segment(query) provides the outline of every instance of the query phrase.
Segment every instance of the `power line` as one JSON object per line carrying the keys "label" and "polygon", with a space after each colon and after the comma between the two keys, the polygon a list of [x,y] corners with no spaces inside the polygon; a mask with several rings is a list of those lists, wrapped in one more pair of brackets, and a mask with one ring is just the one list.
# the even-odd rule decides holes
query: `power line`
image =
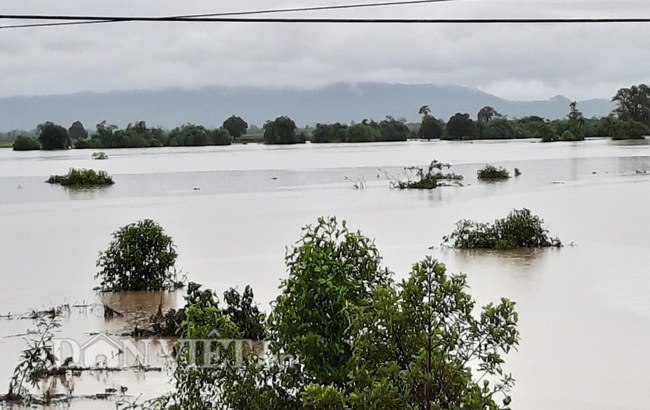
{"label": "power line", "polygon": [[189,23],[272,23],[349,24],[595,24],[618,23],[650,23],[650,17],[633,17],[627,18],[623,17],[601,18],[451,18],[443,19],[435,18],[431,19],[423,18],[410,19],[398,18],[375,19],[371,18],[253,18],[231,17],[150,17],[118,16],[80,16],[58,15],[47,16],[41,15],[0,15],[0,19],[29,20],[67,20],[85,24],[104,22],[166,22]]}
{"label": "power line", "polygon": [[[403,0],[401,1],[382,2],[321,6],[275,9],[256,10],[248,11],[228,12],[197,14],[163,17],[159,17],[156,19],[167,18],[188,18],[219,17],[253,15],[283,13],[305,12],[331,10],[353,9],[366,8],[372,8],[390,6],[413,5],[419,4],[455,1],[461,0]],[[25,24],[6,26],[0,26],[0,29],[21,28],[46,27],[70,25],[78,25],[104,23],[120,22],[116,20],[107,18],[107,19],[92,21],[81,21],[53,23],[43,23]]]}

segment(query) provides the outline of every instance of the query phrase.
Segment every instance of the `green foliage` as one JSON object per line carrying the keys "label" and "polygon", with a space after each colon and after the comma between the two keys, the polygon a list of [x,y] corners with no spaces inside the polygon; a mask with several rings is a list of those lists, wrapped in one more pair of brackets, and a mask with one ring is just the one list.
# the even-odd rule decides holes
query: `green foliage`
{"label": "green foliage", "polygon": [[168,144],[171,146],[204,146],[209,145],[208,131],[203,126],[192,124],[186,124],[175,128],[169,133],[168,140]]}
{"label": "green foliage", "polygon": [[645,84],[634,85],[628,88],[620,88],[612,98],[612,102],[616,102],[617,106],[614,112],[620,120],[628,121],[631,120],[650,126],[650,88]]}
{"label": "green foliage", "polygon": [[247,122],[240,117],[233,115],[225,120],[222,125],[224,129],[226,129],[229,133],[235,140],[241,136],[247,133],[248,126]]}
{"label": "green foliage", "polygon": [[481,124],[488,124],[492,119],[501,117],[501,114],[496,111],[497,110],[490,106],[485,106],[478,111],[477,116],[477,122]]}
{"label": "green foliage", "polygon": [[347,128],[346,138],[347,142],[353,143],[364,142],[370,142],[381,141],[382,139],[381,133],[376,123],[365,120],[362,123],[354,124]]}
{"label": "green foliage", "polygon": [[404,168],[407,179],[404,181],[398,181],[392,185],[400,189],[433,189],[441,185],[446,182],[452,182],[458,185],[464,176],[453,173],[445,173],[441,171],[444,169],[449,169],[451,165],[434,160],[433,160],[426,170],[420,167],[410,167]]}
{"label": "green foliage", "polygon": [[317,123],[315,129],[312,133],[312,137],[311,142],[316,143],[338,143],[347,141],[347,130],[348,126],[337,122],[338,123],[332,124],[323,124]]}
{"label": "green foliage", "polygon": [[92,149],[103,148],[103,146],[99,138],[89,138],[91,139],[76,140],[74,143],[74,148],[79,149]]}
{"label": "green foliage", "polygon": [[71,140],[75,141],[79,140],[83,140],[87,138],[88,137],[88,133],[81,122],[79,121],[75,121],[70,127],[68,130],[68,134]]}
{"label": "green foliage", "polygon": [[584,126],[585,120],[583,115],[576,107],[577,105],[575,101],[570,104],[570,112],[568,116],[568,129],[562,135],[562,141],[580,141],[584,140]]}
{"label": "green foliage", "polygon": [[[507,394],[514,382],[511,376],[502,372],[503,356],[518,345],[519,333],[516,328],[518,317],[512,301],[503,298],[497,305],[491,303],[484,307],[478,317],[474,315],[475,303],[467,292],[466,276],[448,274],[444,265],[429,257],[414,265],[410,275],[396,287],[382,286],[375,290],[369,306],[351,309],[351,328],[353,351],[352,359],[353,367],[344,386],[326,385],[313,383],[307,386],[301,397],[307,408],[326,409],[506,409],[510,399]],[[500,394],[503,405],[498,404]]]}
{"label": "green foliage", "polygon": [[650,133],[650,129],[645,124],[632,120],[627,120],[627,121],[610,118],[607,125],[608,131],[608,136],[615,140],[642,139]]}
{"label": "green foliage", "polygon": [[560,247],[562,242],[557,238],[549,238],[547,229],[543,227],[544,221],[535,215],[531,214],[530,210],[524,208],[520,210],[515,209],[505,218],[495,220],[494,224],[483,223],[466,220],[456,222],[456,229],[448,236],[443,237],[443,244],[451,243],[453,248],[464,249],[497,249],[501,250],[519,248]]}
{"label": "green foliage", "polygon": [[226,145],[231,145],[232,141],[231,140],[231,135],[227,129],[222,127],[223,128],[214,129],[209,132],[208,138],[211,145],[223,146]]}
{"label": "green foliage", "polygon": [[[265,336],[265,316],[254,303],[254,294],[251,286],[246,286],[243,295],[237,289],[231,288],[224,292],[224,302],[227,306],[220,310],[221,314],[227,317],[238,329],[242,338],[260,342]],[[190,282],[187,287],[187,294],[185,298],[185,306],[177,310],[171,308],[164,316],[162,323],[154,323],[154,333],[164,336],[178,336],[182,331],[181,325],[187,320],[186,310],[193,306],[198,306],[204,310],[210,306],[219,308],[219,301],[212,290],[201,290],[201,284]]]}
{"label": "green foliage", "polygon": [[481,139],[509,139],[520,138],[520,137],[512,126],[511,122],[504,118],[499,117],[490,120],[486,123],[479,122],[479,135]]}
{"label": "green foliage", "polygon": [[538,132],[539,132],[539,136],[541,137],[541,142],[549,142],[558,141],[559,137],[556,132],[551,125],[547,124],[542,124],[544,125],[541,125]]}
{"label": "green foliage", "polygon": [[477,171],[477,176],[478,180],[489,181],[497,181],[506,180],[510,178],[510,174],[505,168],[501,167],[496,167],[487,163],[485,166]]}
{"label": "green foliage", "polygon": [[381,137],[381,141],[406,141],[411,134],[410,130],[406,124],[391,117],[387,115],[387,118],[379,123],[379,130]]}
{"label": "green foliage", "polygon": [[7,401],[25,404],[29,407],[34,398],[28,389],[39,386],[42,377],[57,366],[56,359],[52,350],[52,340],[54,336],[54,332],[60,325],[60,321],[54,314],[49,317],[45,317],[41,316],[37,317],[37,332],[33,333],[27,341],[28,347],[22,351],[19,364],[15,367],[13,375],[10,380],[8,392],[4,399]]}
{"label": "green foliage", "polygon": [[456,113],[448,120],[446,127],[446,132],[443,139],[452,140],[470,140],[476,138],[477,132],[474,122],[470,118],[469,114],[465,113],[464,114]]}
{"label": "green foliage", "polygon": [[24,135],[20,135],[15,138],[13,144],[13,151],[23,151],[38,150],[42,147],[38,140]]}
{"label": "green foliage", "polygon": [[289,272],[288,278],[282,281],[281,287],[282,293],[276,300],[270,323],[274,351],[292,355],[298,363],[302,379],[298,385],[310,383],[342,385],[351,369],[350,362],[352,353],[349,308],[367,306],[376,287],[390,284],[388,271],[381,268],[381,258],[373,241],[357,232],[348,231],[345,221],[339,226],[335,217],[326,219],[320,218],[317,225],[304,228],[302,238],[286,255],[285,260]]}
{"label": "green foliage", "polygon": [[106,171],[96,171],[92,169],[79,169],[71,168],[66,175],[51,175],[46,182],[52,184],[59,184],[63,186],[74,188],[87,188],[107,186],[114,184],[112,177],[108,175]]}
{"label": "green foliage", "polygon": [[441,121],[430,115],[427,114],[423,116],[421,124],[418,131],[418,136],[425,139],[429,140],[434,139],[439,139],[443,137],[444,133],[444,123]]}
{"label": "green foliage", "polygon": [[70,146],[70,142],[67,130],[61,126],[48,121],[38,125],[37,130],[38,128],[39,134],[38,139],[43,149],[45,150],[68,149]]}
{"label": "green foliage", "polygon": [[297,126],[293,120],[286,116],[276,117],[275,121],[268,121],[264,126],[264,144],[287,144],[304,143],[305,140],[304,136],[299,136],[296,132]]}
{"label": "green foliage", "polygon": [[[212,291],[201,291],[196,284],[189,284],[183,316],[176,324],[180,338],[175,350],[179,358],[174,374],[175,391],[158,400],[158,409],[241,409],[264,410],[335,409],[509,409],[508,393],[514,382],[503,370],[503,356],[519,344],[515,303],[507,299],[484,306],[479,312],[467,289],[466,276],[447,273],[444,265],[431,258],[415,263],[409,276],[396,286],[390,273],[380,267],[381,257],[373,242],[358,232],[349,232],[344,221],[340,226],[334,218],[320,218],[316,227],[306,226],[300,241],[285,256],[289,275],[283,282],[269,322],[269,348],[266,354],[254,344],[239,350],[218,343],[218,339],[242,337],[242,328],[218,306]],[[208,346],[212,351],[220,345],[219,355],[206,367]],[[267,354],[289,356],[292,360],[271,360]],[[192,351],[187,344],[192,338],[201,340]]]}
{"label": "green foliage", "polygon": [[101,269],[94,278],[101,278],[101,291],[131,291],[142,290],[151,291],[173,289],[176,283],[175,264],[177,253],[171,237],[165,234],[163,229],[155,222],[149,219],[145,219],[125,226],[114,232],[108,248],[100,254],[96,265]]}

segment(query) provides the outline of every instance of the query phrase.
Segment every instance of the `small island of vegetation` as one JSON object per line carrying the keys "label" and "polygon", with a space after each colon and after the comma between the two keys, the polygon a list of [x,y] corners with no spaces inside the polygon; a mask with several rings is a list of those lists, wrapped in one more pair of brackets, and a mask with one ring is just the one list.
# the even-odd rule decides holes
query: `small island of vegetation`
{"label": "small island of vegetation", "polygon": [[453,173],[446,173],[442,172],[443,168],[447,169],[451,168],[450,164],[440,162],[434,159],[426,169],[419,167],[409,167],[405,168],[406,176],[406,181],[397,181],[391,185],[400,189],[433,189],[439,186],[452,184],[457,185],[461,185],[460,180],[461,182],[464,176]]}
{"label": "small island of vegetation", "polygon": [[63,186],[75,188],[86,188],[108,186],[114,184],[112,177],[108,175],[106,171],[97,171],[90,169],[79,169],[71,168],[67,175],[51,175],[45,182],[52,184],[59,184]]}
{"label": "small island of vegetation", "polygon": [[478,180],[487,181],[500,181],[509,179],[510,177],[509,171],[502,167],[496,167],[492,165],[488,164],[481,169],[477,171],[477,176]]}
{"label": "small island of vegetation", "polygon": [[505,218],[495,220],[494,224],[477,222],[469,220],[461,220],[456,223],[456,229],[448,236],[443,236],[443,244],[451,243],[451,247],[459,249],[493,249],[502,250],[522,248],[561,247],[562,243],[559,238],[552,238],[548,236],[548,230],[543,227],[544,221],[529,210],[524,208],[519,210],[515,209]]}

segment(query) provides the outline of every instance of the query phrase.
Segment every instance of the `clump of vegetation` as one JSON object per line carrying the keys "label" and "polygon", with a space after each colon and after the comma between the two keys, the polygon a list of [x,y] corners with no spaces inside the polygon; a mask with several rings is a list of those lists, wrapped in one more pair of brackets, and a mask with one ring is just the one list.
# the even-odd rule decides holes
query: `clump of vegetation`
{"label": "clump of vegetation", "polygon": [[460,249],[495,249],[502,250],[520,248],[561,247],[562,243],[559,238],[552,238],[548,236],[548,230],[543,227],[544,221],[529,210],[525,208],[520,210],[515,209],[505,218],[495,220],[493,224],[463,220],[456,222],[456,229],[448,236],[443,237],[443,244],[451,243],[452,247]]}
{"label": "clump of vegetation", "polygon": [[15,139],[13,143],[13,151],[20,151],[41,150],[41,144],[37,139],[22,135],[18,135]]}
{"label": "clump of vegetation", "polygon": [[167,235],[159,224],[148,218],[125,226],[116,231],[112,235],[113,239],[106,250],[100,253],[96,266],[102,269],[94,276],[101,279],[100,290],[105,291],[151,291],[168,290],[177,287],[178,282],[175,267],[177,253],[171,237]]}
{"label": "clump of vegetation", "polygon": [[219,300],[215,292],[209,289],[202,290],[200,284],[190,282],[187,287],[187,294],[185,298],[185,306],[177,310],[172,308],[163,317],[161,311],[157,316],[152,318],[154,333],[161,336],[173,337],[178,335],[183,324],[188,319],[188,311],[194,310],[207,311],[211,308],[215,308],[220,314],[225,316],[236,325],[244,339],[259,341],[264,339],[266,332],[264,325],[266,319],[254,302],[254,294],[251,286],[246,286],[242,295],[237,289],[231,288],[224,293],[225,308],[219,310]]}
{"label": "clump of vegetation", "polygon": [[[513,379],[502,371],[503,356],[518,345],[517,315],[514,302],[504,298],[498,303],[485,305],[478,314],[475,302],[467,292],[466,276],[447,273],[444,265],[429,257],[413,265],[411,273],[397,285],[392,274],[381,266],[381,257],[372,240],[339,224],[335,218],[320,218],[317,225],[305,227],[301,240],[284,256],[288,272],[269,318],[266,350],[261,354],[255,349],[237,351],[227,347],[211,351],[214,359],[206,365],[207,339],[216,346],[245,332],[211,303],[212,294],[193,289],[199,300],[186,306],[184,319],[178,329],[179,341],[173,391],[159,400],[163,408],[194,408],[271,409],[324,408],[351,409],[384,408],[387,402],[401,408],[508,408]],[[192,339],[204,340],[193,350],[189,347]]]}
{"label": "clump of vegetation", "polygon": [[114,184],[112,177],[107,174],[106,171],[97,171],[90,169],[79,169],[71,168],[66,175],[51,175],[46,182],[52,184],[59,184],[63,186],[77,188],[85,188],[106,186]]}
{"label": "clump of vegetation", "polygon": [[56,357],[52,349],[52,340],[54,336],[54,330],[60,326],[60,320],[54,315],[48,318],[42,317],[37,317],[37,331],[33,337],[27,341],[28,346],[21,354],[19,364],[15,367],[13,375],[10,380],[9,387],[7,395],[2,398],[6,401],[30,405],[35,398],[30,392],[30,387],[34,388],[38,386],[40,381],[53,369],[56,368]]}
{"label": "clump of vegetation", "polygon": [[453,173],[445,173],[441,170],[450,168],[449,164],[433,160],[426,169],[419,167],[408,167],[404,169],[406,174],[407,180],[394,182],[391,186],[401,189],[433,189],[439,186],[448,185],[452,183],[455,185],[461,185],[460,180],[461,182],[464,176]]}
{"label": "clump of vegetation", "polygon": [[498,181],[510,179],[510,175],[508,170],[502,167],[496,167],[487,163],[484,167],[477,171],[477,176],[478,180],[487,181]]}
{"label": "clump of vegetation", "polygon": [[108,159],[108,155],[104,152],[103,152],[99,151],[101,152],[96,152],[92,153],[92,159],[97,160],[104,160]]}

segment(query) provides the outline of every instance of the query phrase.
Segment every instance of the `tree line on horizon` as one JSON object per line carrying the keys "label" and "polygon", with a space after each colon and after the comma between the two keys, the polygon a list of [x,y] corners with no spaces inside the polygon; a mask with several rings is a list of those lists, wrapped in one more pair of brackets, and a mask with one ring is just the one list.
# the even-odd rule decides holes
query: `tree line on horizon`
{"label": "tree line on horizon", "polygon": [[[291,118],[285,115],[266,122],[261,130],[254,126],[249,127],[262,132],[261,141],[267,144],[294,144],[309,141],[313,143],[374,142],[405,141],[409,138],[451,140],[484,140],[540,138],[542,142],[565,141],[579,141],[592,137],[609,137],[615,140],[639,139],[650,133],[650,87],[642,84],[619,89],[612,99],[618,105],[609,116],[586,118],[578,109],[576,102],[571,102],[566,119],[551,120],[535,115],[511,119],[489,106],[482,107],[473,120],[468,113],[456,113],[446,121],[433,116],[427,105],[420,107],[421,123],[408,123],[404,118],[396,119],[390,115],[380,121],[364,119],[361,123],[316,124],[314,128],[299,129]],[[80,121],[75,121],[68,129],[49,121],[38,125],[34,133],[36,138],[25,133],[14,134],[13,150],[46,150],[76,148],[131,148],[173,146],[229,145],[248,132],[248,123],[239,116],[233,115],[224,121],[221,127],[212,129],[189,123],[167,131],[159,127],[148,128],[144,120],[130,123],[123,129],[104,121],[96,125],[95,131],[90,134]]]}

